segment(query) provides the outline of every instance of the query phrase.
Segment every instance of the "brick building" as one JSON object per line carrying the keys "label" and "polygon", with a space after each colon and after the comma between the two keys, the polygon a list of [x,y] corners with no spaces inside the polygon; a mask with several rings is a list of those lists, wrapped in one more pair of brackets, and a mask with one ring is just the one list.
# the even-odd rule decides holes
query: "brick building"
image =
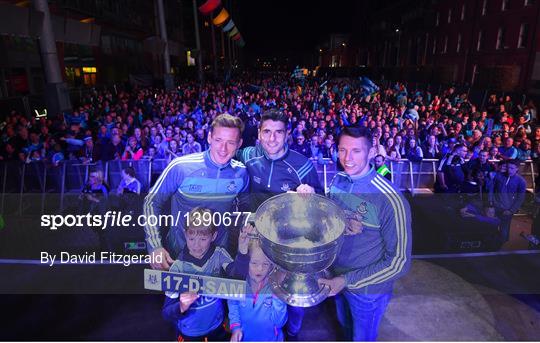
{"label": "brick building", "polygon": [[[540,36],[539,32],[540,2],[536,0],[422,0],[416,1],[402,0],[389,3],[371,1],[359,10],[369,13],[362,27],[351,33],[351,44],[341,54],[350,58],[334,57],[346,62],[345,67],[367,66],[366,72],[376,77],[384,76],[388,79],[405,79],[413,82],[470,84],[475,87],[506,91],[526,91],[540,94],[540,58],[536,58],[540,50]],[[331,51],[322,53],[320,66],[330,67]]]}

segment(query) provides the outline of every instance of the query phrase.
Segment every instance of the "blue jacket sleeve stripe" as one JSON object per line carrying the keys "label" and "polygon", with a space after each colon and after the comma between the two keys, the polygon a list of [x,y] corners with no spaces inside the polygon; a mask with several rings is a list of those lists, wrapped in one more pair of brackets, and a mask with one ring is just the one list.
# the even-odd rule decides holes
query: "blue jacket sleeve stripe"
{"label": "blue jacket sleeve stripe", "polygon": [[302,166],[298,172],[300,179],[302,179],[313,169],[313,165],[311,161],[309,159],[304,166]]}
{"label": "blue jacket sleeve stripe", "polygon": [[249,159],[251,152],[253,149],[253,147],[247,147],[242,150],[241,158],[242,157],[240,161],[243,163],[246,163]]}
{"label": "blue jacket sleeve stripe", "polygon": [[353,285],[348,286],[352,289],[364,287],[369,285],[383,282],[391,278],[400,272],[403,268],[407,259],[406,254],[407,241],[406,226],[406,214],[405,207],[402,200],[394,189],[390,185],[384,184],[388,181],[381,181],[381,177],[377,176],[371,182],[387,197],[391,204],[394,211],[394,215],[398,242],[396,246],[397,252],[389,266],[372,275],[357,282]]}
{"label": "blue jacket sleeve stripe", "polygon": [[303,166],[299,168],[297,172],[298,172],[299,176],[300,175],[306,171],[306,169],[310,169],[308,168],[313,166],[313,165],[310,160],[307,160],[307,161]]}

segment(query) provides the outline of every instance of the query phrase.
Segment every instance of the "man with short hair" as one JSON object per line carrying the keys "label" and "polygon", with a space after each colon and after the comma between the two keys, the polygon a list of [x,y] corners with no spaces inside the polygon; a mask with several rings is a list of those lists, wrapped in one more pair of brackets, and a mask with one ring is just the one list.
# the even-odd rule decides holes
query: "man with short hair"
{"label": "man with short hair", "polygon": [[463,168],[468,151],[467,147],[461,144],[457,144],[449,155],[445,156],[440,162],[437,174],[437,182],[436,187],[437,191],[444,193],[458,193],[460,190],[462,185],[465,180],[465,174]]}
{"label": "man with short hair", "polygon": [[391,181],[391,174],[392,176],[390,169],[386,166],[385,161],[385,157],[382,155],[376,155],[373,161],[374,161],[374,165],[377,172],[379,174],[384,177],[388,180]]}
{"label": "man with short hair", "polygon": [[478,154],[478,158],[472,159],[465,163],[464,167],[467,181],[471,182],[471,181],[478,185],[478,187],[482,187],[482,191],[486,191],[489,190],[485,187],[486,181],[491,180],[489,179],[490,173],[495,172],[495,167],[493,163],[489,161],[489,153],[487,150],[483,150]]}
{"label": "man with short hair", "polygon": [[345,127],[340,136],[338,149],[339,160],[345,170],[336,175],[330,186],[329,197],[345,210],[348,220],[345,232],[346,237],[332,267],[334,279],[319,279],[319,285],[329,287],[331,296],[336,295],[337,318],[345,330],[345,339],[357,341],[375,341],[377,337],[378,327],[392,295],[394,281],[401,277],[408,271],[411,261],[411,216],[408,202],[394,185],[377,173],[369,163],[369,153],[372,141],[368,130],[362,127],[358,128]]}
{"label": "man with short hair", "polygon": [[[310,160],[302,154],[290,149],[286,143],[290,133],[289,124],[289,117],[283,112],[276,110],[270,110],[262,114],[259,126],[258,137],[260,144],[254,147],[247,147],[237,153],[237,158],[245,164],[250,176],[250,209],[253,213],[261,203],[273,196],[284,192],[293,191],[300,193],[310,193],[315,192],[319,194],[324,194],[315,168]],[[289,340],[295,340],[300,330],[304,314],[304,308],[289,306],[288,311],[289,316],[286,333]]]}
{"label": "man with short hair", "polygon": [[515,160],[510,161],[508,161],[506,171],[497,173],[493,181],[493,193],[490,198],[496,210],[497,215],[501,221],[500,226],[500,238],[502,243],[508,242],[509,238],[512,216],[519,211],[525,199],[526,186],[526,182],[520,174],[519,176],[519,161]]}
{"label": "man with short hair", "polygon": [[[249,184],[249,180],[246,168],[243,164],[233,159],[242,142],[241,136],[244,125],[241,119],[227,114],[221,114],[214,119],[207,138],[210,148],[206,151],[176,158],[167,166],[145,198],[144,211],[147,221],[152,217],[171,213],[175,219],[178,213],[182,216],[198,205],[221,214],[234,211],[234,201],[239,193],[247,191]],[[163,262],[159,264],[152,264],[152,268],[168,270],[171,264],[185,245],[183,222],[182,217],[169,231],[166,242],[162,242],[160,227],[152,222],[148,222],[145,228],[147,244],[151,253],[155,255],[161,255]],[[216,244],[226,246],[227,242],[227,228],[220,227],[217,233]],[[172,211],[165,207],[170,199]]]}
{"label": "man with short hair", "polygon": [[316,193],[324,194],[315,168],[310,160],[298,152],[291,150],[286,143],[289,133],[289,119],[283,112],[275,110],[269,110],[262,115],[259,127],[258,137],[260,145],[245,148],[237,152],[237,158],[245,164],[250,176],[250,192],[252,208],[254,212],[262,202],[275,195],[289,191],[301,191],[310,188],[314,188]]}
{"label": "man with short hair", "polygon": [[499,148],[500,156],[501,160],[512,160],[517,158],[518,156],[518,149],[514,146],[514,142],[513,138],[509,137],[505,139],[505,145]]}
{"label": "man with short hair", "polygon": [[310,145],[305,140],[305,136],[301,134],[300,134],[296,136],[296,141],[292,143],[290,149],[295,151],[309,158],[311,157],[311,152]]}

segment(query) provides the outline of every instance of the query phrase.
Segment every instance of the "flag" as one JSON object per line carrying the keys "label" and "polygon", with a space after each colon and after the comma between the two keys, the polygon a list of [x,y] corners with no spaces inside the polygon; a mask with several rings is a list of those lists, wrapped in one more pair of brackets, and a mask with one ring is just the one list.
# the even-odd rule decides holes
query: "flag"
{"label": "flag", "polygon": [[216,17],[213,18],[213,24],[217,26],[220,26],[226,22],[229,17],[229,15],[228,11],[224,8],[223,8]]}
{"label": "flag", "polygon": [[242,37],[240,33],[238,31],[238,33],[230,38],[234,41],[239,41]]}
{"label": "flag", "polygon": [[239,33],[239,31],[237,27],[234,27],[228,34],[229,38],[231,38],[237,34]]}
{"label": "flag", "polygon": [[379,91],[379,88],[373,81],[366,77],[360,77],[360,87],[362,90],[362,95],[363,97],[374,94],[375,93]]}
{"label": "flag", "polygon": [[231,31],[234,27],[235,29],[235,25],[233,20],[232,19],[223,27],[222,31],[226,33],[226,32]]}
{"label": "flag", "polygon": [[221,0],[207,0],[204,4],[199,7],[199,9],[200,13],[204,15],[208,15],[216,9],[221,4]]}

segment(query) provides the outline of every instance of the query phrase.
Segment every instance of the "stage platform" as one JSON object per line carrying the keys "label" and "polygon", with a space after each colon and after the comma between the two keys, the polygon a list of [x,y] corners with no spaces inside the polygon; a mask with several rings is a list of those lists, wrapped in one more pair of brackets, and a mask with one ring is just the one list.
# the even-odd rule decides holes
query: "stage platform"
{"label": "stage platform", "polygon": [[[396,283],[394,296],[382,322],[379,339],[385,341],[447,341],[540,340],[540,254],[537,250],[477,254],[421,256],[414,259],[410,272]],[[142,266],[129,267],[129,273],[117,266],[74,265],[49,267],[37,264],[12,263],[4,259],[0,265],[0,286],[2,293],[20,293],[0,296],[0,303],[4,313],[10,314],[2,324],[1,340],[173,340],[174,330],[161,316],[162,294],[123,294],[122,289],[136,289],[142,282]],[[320,305],[306,310],[305,323],[298,339],[320,341],[336,340],[340,338],[332,298]],[[82,284],[85,293],[99,293],[99,286],[106,294],[25,294],[32,289],[23,290],[25,283],[47,282],[52,274],[56,280],[73,280],[64,284],[63,292],[72,293]],[[47,286],[52,289],[59,286],[51,283]]]}

